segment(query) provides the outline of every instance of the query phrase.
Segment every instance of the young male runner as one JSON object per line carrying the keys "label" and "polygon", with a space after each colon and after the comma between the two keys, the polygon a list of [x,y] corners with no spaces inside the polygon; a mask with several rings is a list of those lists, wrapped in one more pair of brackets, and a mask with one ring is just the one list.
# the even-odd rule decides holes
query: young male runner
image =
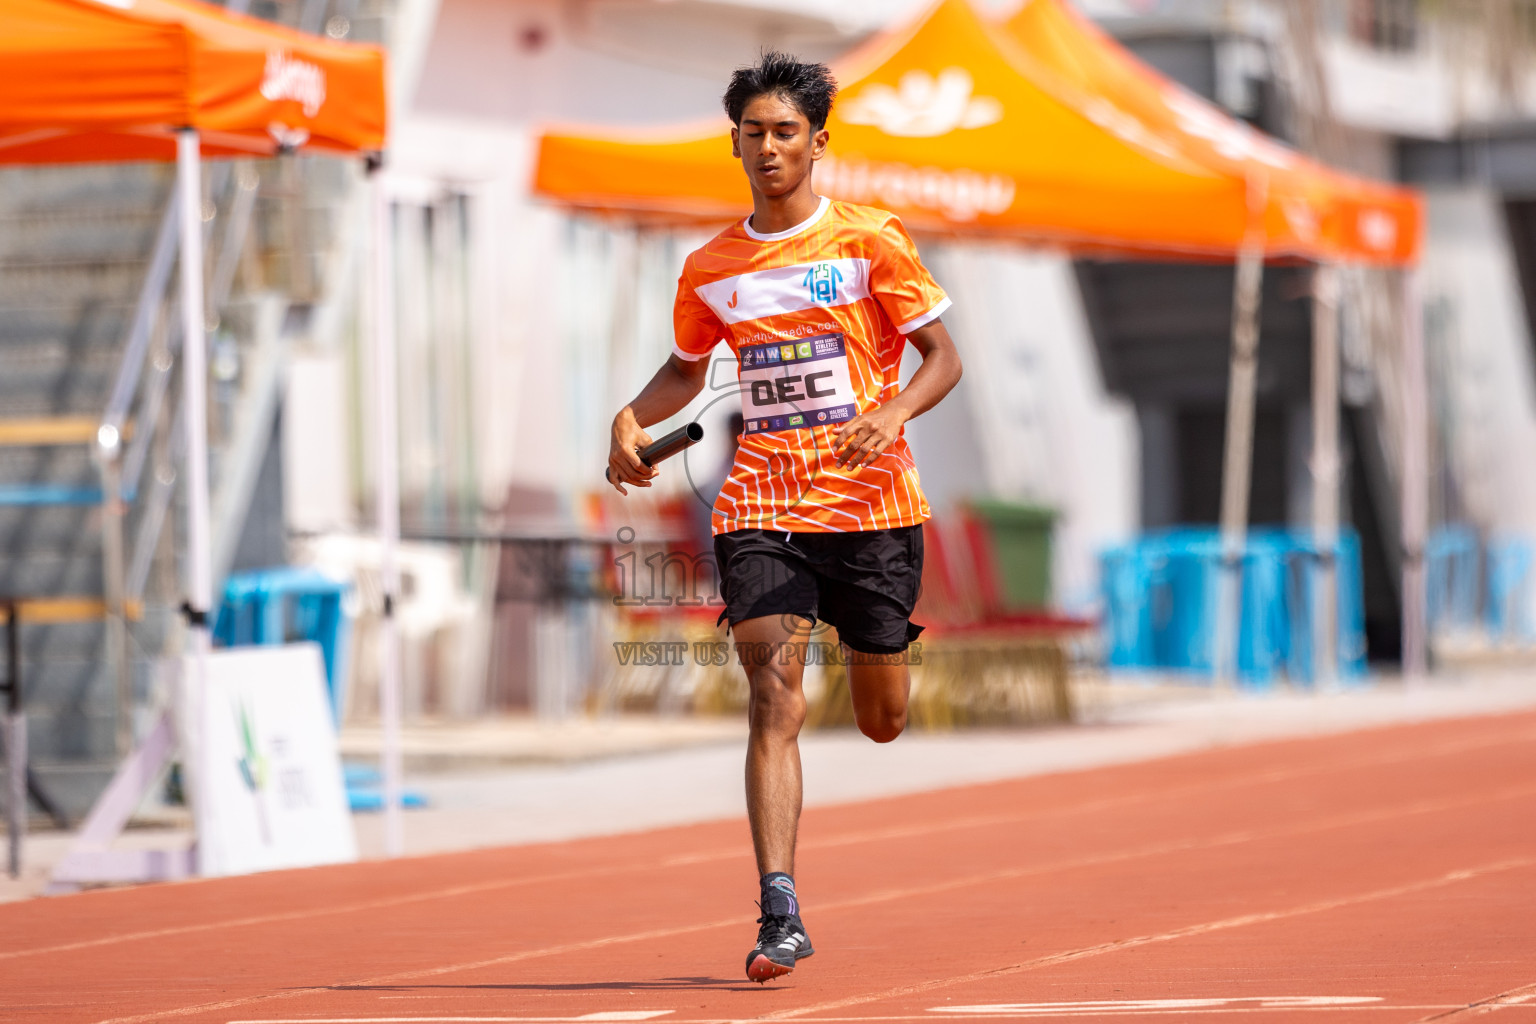
{"label": "young male runner", "polygon": [[[677,414],[701,391],[716,342],[725,339],[739,361],[744,427],[734,465],[713,507],[714,542],[726,612],[750,686],[747,801],[761,890],[758,940],[747,958],[747,977],[760,982],[787,973],[813,950],[799,913],[792,873],[802,792],[797,738],[807,710],[801,686],[806,644],[817,618],[836,628],[848,661],[849,685],[858,727],[875,742],[893,741],[906,724],[909,683],[905,651],[923,628],[909,622],[920,584],[923,553],[921,523],[930,516],[902,424],[936,404],[961,377],[960,359],[939,317],[950,301],[929,275],[897,217],[887,212],[818,197],[812,189],[812,167],[828,146],[825,124],[837,88],[828,68],[773,52],[733,75],[723,101],[732,122],[733,155],[740,159],[752,191],[753,213],[687,257],[674,307],[675,347],[666,364],[613,422],[609,465],[615,487],[648,486],[658,472],[640,462],[635,450],[652,440],[643,428]],[[897,384],[902,352],[909,341],[924,358],[905,390]]]}

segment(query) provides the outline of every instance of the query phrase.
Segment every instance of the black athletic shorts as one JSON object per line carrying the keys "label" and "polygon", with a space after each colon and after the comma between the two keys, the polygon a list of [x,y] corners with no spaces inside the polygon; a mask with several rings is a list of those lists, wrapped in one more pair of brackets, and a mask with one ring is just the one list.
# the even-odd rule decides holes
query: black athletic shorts
{"label": "black athletic shorts", "polygon": [[714,543],[722,594],[727,606],[720,619],[732,623],[769,615],[792,615],[834,626],[842,643],[860,653],[885,654],[903,652],[924,628],[909,621],[920,589],[923,560],[923,538],[921,524],[897,529],[833,533],[791,533],[751,529],[716,535]]}

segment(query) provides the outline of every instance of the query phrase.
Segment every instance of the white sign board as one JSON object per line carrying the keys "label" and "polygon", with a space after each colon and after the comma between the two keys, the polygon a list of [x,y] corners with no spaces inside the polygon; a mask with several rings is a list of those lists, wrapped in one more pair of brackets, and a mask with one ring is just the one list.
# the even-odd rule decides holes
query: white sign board
{"label": "white sign board", "polygon": [[184,732],[187,767],[191,770],[198,837],[199,874],[213,876],[354,861],[357,854],[335,734],[325,693],[324,667],[318,645],[306,643],[283,646],[238,648],[213,652],[207,659],[207,678],[199,693],[193,691],[196,670],[189,657],[182,664],[186,724],[198,726]]}

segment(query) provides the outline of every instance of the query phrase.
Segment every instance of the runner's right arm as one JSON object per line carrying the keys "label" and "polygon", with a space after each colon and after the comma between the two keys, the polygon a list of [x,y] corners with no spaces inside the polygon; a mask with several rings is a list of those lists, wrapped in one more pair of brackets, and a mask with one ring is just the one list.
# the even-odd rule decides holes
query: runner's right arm
{"label": "runner's right arm", "polygon": [[628,495],[624,484],[648,488],[658,471],[641,463],[636,450],[651,442],[652,438],[643,428],[663,421],[683,410],[703,389],[709,365],[709,359],[685,359],[673,353],[634,400],[615,416],[612,427],[610,454],[610,482],[622,494]]}

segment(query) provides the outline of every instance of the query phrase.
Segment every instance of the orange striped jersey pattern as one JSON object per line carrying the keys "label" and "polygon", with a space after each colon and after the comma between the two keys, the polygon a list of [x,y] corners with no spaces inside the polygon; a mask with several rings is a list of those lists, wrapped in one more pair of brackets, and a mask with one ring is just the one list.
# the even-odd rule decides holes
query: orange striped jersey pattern
{"label": "orange striped jersey pattern", "polygon": [[923,265],[899,218],[885,211],[822,198],[815,215],[793,228],[773,234],[757,233],[746,219],[725,230],[686,259],[674,306],[675,354],[690,361],[708,357],[719,341],[726,340],[737,359],[744,426],[733,466],[713,506],[712,529],[716,535],[750,528],[791,532],[844,532],[895,528],[919,524],[930,516],[910,448],[902,436],[869,465],[851,471],[837,466],[832,444],[841,424],[897,395],[898,373],[908,333],[938,318],[951,302]]}

